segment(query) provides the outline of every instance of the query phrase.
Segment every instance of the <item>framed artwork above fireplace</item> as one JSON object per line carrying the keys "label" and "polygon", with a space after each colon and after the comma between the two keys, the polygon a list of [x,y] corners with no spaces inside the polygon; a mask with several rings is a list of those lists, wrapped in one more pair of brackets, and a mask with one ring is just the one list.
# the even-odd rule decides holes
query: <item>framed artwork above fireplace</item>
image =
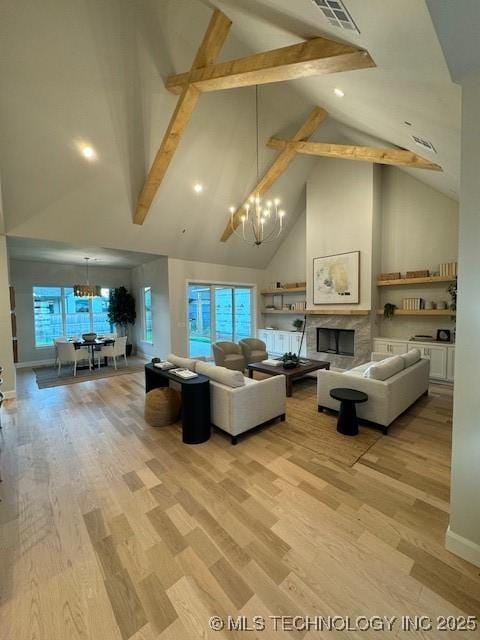
{"label": "framed artwork above fireplace", "polygon": [[313,263],[313,304],[319,305],[324,304],[359,304],[359,283],[360,251],[351,252],[314,258]]}

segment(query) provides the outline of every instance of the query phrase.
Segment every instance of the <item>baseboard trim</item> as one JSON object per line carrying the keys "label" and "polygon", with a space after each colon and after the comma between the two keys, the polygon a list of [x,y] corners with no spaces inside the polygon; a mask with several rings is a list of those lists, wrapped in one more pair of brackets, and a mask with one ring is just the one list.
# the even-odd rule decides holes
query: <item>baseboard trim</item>
{"label": "baseboard trim", "polygon": [[447,550],[479,567],[480,567],[480,545],[470,540],[459,535],[451,530],[449,525],[445,537],[445,545]]}
{"label": "baseboard trim", "polygon": [[16,369],[29,368],[36,366],[43,366],[54,365],[56,361],[54,360],[56,359],[47,359],[43,360],[29,361],[19,362],[15,364]]}
{"label": "baseboard trim", "polygon": [[152,357],[151,354],[149,354],[145,352],[138,348],[137,347],[135,354],[137,357],[142,358],[147,361],[150,361]]}

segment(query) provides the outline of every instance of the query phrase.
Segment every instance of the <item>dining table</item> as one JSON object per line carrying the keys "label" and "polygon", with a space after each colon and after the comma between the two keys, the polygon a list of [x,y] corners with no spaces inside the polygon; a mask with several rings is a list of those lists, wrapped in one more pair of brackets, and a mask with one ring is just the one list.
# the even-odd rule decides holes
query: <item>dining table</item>
{"label": "dining table", "polygon": [[[107,357],[104,357],[103,361],[103,365],[98,360],[98,364],[96,363],[94,355],[95,355],[95,350],[97,350],[103,346],[108,345],[114,344],[115,340],[112,338],[104,338],[100,336],[93,340],[80,340],[77,338],[73,338],[69,339],[69,342],[73,343],[75,350],[86,346],[89,351],[91,360],[92,369],[98,368],[98,366],[109,366],[108,365]],[[87,365],[84,365],[76,367],[79,369],[87,368]]]}

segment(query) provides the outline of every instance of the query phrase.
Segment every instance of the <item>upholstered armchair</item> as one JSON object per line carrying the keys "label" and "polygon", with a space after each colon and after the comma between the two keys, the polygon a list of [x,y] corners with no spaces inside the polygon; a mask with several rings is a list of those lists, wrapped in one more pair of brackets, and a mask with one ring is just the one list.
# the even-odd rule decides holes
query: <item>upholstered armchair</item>
{"label": "upholstered armchair", "polygon": [[226,341],[222,341],[213,344],[212,346],[215,364],[218,366],[222,366],[228,369],[242,371],[246,368],[246,363],[240,347],[235,343]]}
{"label": "upholstered armchair", "polygon": [[239,341],[239,345],[242,351],[246,364],[260,362],[268,358],[268,352],[267,354],[266,344],[262,340],[255,338],[247,338]]}

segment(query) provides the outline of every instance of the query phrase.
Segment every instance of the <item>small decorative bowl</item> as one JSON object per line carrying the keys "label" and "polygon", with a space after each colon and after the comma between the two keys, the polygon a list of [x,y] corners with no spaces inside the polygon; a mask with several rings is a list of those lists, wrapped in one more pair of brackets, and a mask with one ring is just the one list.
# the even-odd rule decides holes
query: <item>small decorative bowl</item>
{"label": "small decorative bowl", "polygon": [[92,332],[93,333],[88,333],[82,334],[82,337],[85,342],[92,342],[96,340],[97,334]]}

